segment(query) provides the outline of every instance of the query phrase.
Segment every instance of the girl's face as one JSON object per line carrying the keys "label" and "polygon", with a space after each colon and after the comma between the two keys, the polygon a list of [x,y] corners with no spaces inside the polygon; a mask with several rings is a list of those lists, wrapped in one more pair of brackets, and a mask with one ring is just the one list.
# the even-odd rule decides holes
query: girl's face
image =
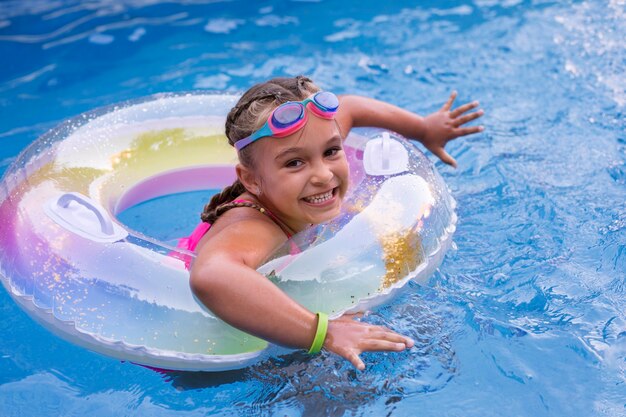
{"label": "girl's face", "polygon": [[295,231],[301,231],[310,225],[330,220],[339,214],[342,202],[348,188],[349,176],[349,168],[343,148],[342,139],[335,121],[319,118],[309,114],[307,123],[303,129],[289,136],[282,138],[266,138],[259,140],[254,151],[255,168],[252,174],[260,191],[259,201]]}

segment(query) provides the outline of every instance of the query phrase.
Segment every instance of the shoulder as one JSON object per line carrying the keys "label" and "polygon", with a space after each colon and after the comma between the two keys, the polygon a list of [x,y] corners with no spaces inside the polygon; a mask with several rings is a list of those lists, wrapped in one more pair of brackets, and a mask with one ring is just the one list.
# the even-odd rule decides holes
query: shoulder
{"label": "shoulder", "polygon": [[340,127],[342,132],[346,132],[345,134],[350,131],[353,125],[353,121],[352,108],[354,105],[354,96],[346,95],[339,95],[339,108],[336,114],[335,118]]}
{"label": "shoulder", "polygon": [[243,207],[230,210],[220,217],[203,238],[198,248],[198,253],[194,267],[217,260],[224,261],[228,260],[248,266],[255,269],[259,266],[279,247],[287,240],[283,231],[268,217],[251,208]]}

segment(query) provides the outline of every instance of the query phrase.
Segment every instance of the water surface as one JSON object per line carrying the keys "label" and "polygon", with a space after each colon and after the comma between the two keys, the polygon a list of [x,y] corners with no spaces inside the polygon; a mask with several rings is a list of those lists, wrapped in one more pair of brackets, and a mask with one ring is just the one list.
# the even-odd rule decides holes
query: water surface
{"label": "water surface", "polygon": [[[449,253],[440,269],[425,286],[413,285],[407,294],[368,316],[370,321],[387,325],[416,339],[416,348],[401,354],[367,353],[368,370],[356,373],[345,361],[325,353],[312,359],[303,354],[288,355],[241,371],[214,374],[178,372],[165,376],[143,368],[103,357],[60,340],[30,320],[2,289],[0,298],[0,408],[5,416],[76,415],[233,416],[237,415],[318,416],[626,416],[626,125],[623,111],[626,104],[626,6],[623,0],[557,1],[489,0],[457,1],[274,1],[248,2],[128,0],[120,1],[51,1],[3,1],[0,8],[0,173],[38,136],[68,117],[101,106],[158,92],[196,90],[244,91],[248,86],[273,76],[307,74],[328,91],[375,96],[424,115],[439,108],[452,90],[459,90],[459,101],[480,100],[485,112],[485,133],[455,141],[448,148],[459,164],[457,171],[437,163],[458,201],[457,250]],[[196,197],[189,196],[177,202],[186,208]]]}

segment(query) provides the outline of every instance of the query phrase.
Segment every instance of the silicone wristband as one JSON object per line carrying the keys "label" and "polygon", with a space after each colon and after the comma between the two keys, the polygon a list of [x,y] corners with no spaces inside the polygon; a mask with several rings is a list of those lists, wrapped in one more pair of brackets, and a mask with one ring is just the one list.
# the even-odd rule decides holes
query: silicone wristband
{"label": "silicone wristband", "polygon": [[328,326],[328,318],[327,314],[318,311],[317,315],[318,319],[316,333],[314,339],[310,348],[308,352],[310,354],[315,354],[320,352],[323,346],[326,337]]}

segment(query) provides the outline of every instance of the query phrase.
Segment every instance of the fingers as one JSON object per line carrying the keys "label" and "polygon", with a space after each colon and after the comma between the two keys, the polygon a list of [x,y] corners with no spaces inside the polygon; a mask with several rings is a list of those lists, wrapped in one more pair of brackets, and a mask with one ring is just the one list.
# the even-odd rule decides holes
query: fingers
{"label": "fingers", "polygon": [[326,339],[324,343],[324,348],[331,352],[339,355],[349,361],[356,369],[361,370],[365,369],[365,365],[359,356],[363,351],[388,351],[399,352],[411,347],[415,344],[412,339],[397,333],[383,326],[378,326],[351,320],[352,315],[345,315],[341,317],[342,318],[330,320]]}
{"label": "fingers", "polygon": [[407,347],[413,347],[414,342],[411,338],[404,336],[393,331],[385,328],[379,328],[379,331],[372,331],[370,335],[371,339],[384,340],[393,343],[398,343],[402,344]]}
{"label": "fingers", "polygon": [[475,112],[456,118],[453,119],[453,123],[452,124],[456,127],[460,126],[478,118],[482,116],[485,113],[481,110],[476,112]]}
{"label": "fingers", "polygon": [[466,112],[475,108],[479,106],[479,102],[478,101],[474,101],[460,106],[452,111],[451,110],[450,116],[454,118],[455,118]]}
{"label": "fingers", "polygon": [[455,135],[458,137],[472,134],[481,132],[485,129],[484,128],[483,126],[473,126],[469,127],[459,128],[455,130]]}
{"label": "fingers", "polygon": [[[457,167],[457,163],[455,159],[450,156],[443,148],[433,148],[435,149],[430,149],[441,161],[455,168]],[[456,129],[459,131],[466,129],[473,129],[474,127],[470,128],[466,128]],[[458,136],[462,136],[470,133],[462,133]]]}
{"label": "fingers", "polygon": [[346,359],[351,362],[352,365],[359,370],[365,370],[365,365],[358,354],[368,351],[374,352],[389,351],[399,352],[412,347],[414,344],[413,340],[380,326],[370,326],[369,334],[358,343],[358,345],[351,349],[342,349],[337,352]]}
{"label": "fingers", "polygon": [[359,370],[364,370],[365,366],[364,362],[360,359],[359,355],[354,351],[349,351],[351,352],[347,352],[347,353],[344,357],[351,362],[352,365]]}
{"label": "fingers", "polygon": [[385,350],[394,351],[400,351],[413,346],[414,342],[411,338],[407,337],[385,327],[379,326],[373,326],[369,328],[369,333],[367,337],[360,346],[362,350],[375,351]]}
{"label": "fingers", "polygon": [[403,339],[403,343],[405,344],[406,348],[411,348],[413,347],[415,343],[413,339],[410,338],[405,336],[401,336]]}
{"label": "fingers", "polygon": [[375,339],[369,340],[363,342],[361,347],[363,351],[401,351],[406,349],[408,347],[402,342],[394,342],[386,340],[380,340]]}
{"label": "fingers", "polygon": [[443,106],[441,110],[444,111],[449,111],[452,107],[453,103],[457,96],[457,92],[455,91],[453,91],[450,96],[448,100]]}

